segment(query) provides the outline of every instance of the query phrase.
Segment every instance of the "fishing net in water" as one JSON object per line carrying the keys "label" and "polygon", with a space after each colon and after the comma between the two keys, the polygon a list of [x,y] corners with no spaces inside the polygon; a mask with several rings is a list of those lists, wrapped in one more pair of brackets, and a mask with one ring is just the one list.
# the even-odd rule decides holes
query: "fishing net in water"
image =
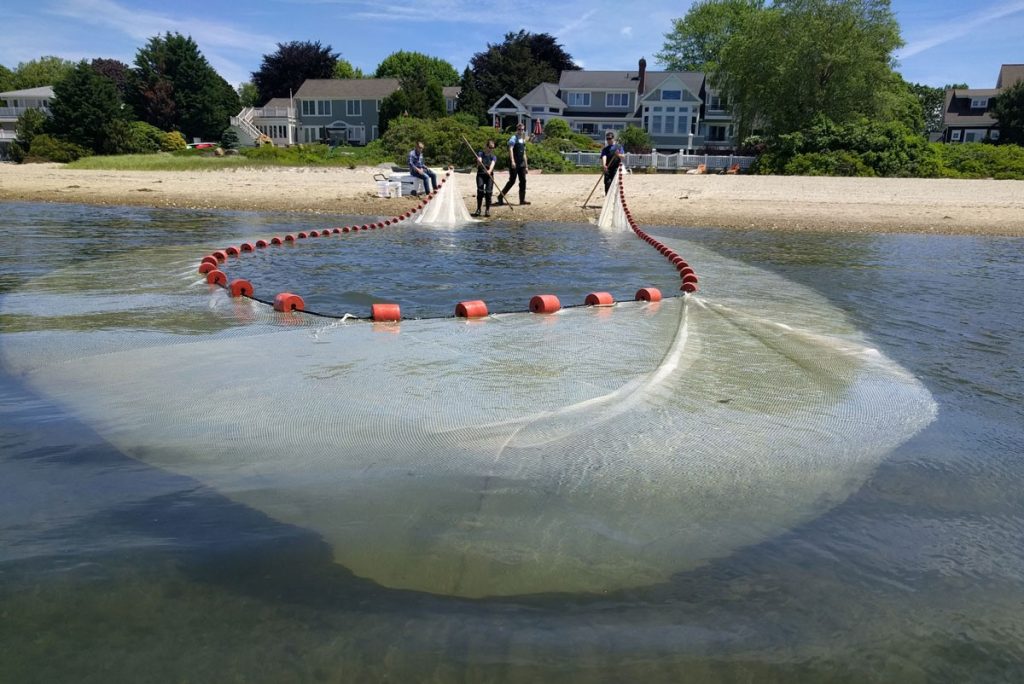
{"label": "fishing net in water", "polygon": [[564,309],[553,315],[510,313],[474,320],[436,318],[384,324],[283,313],[208,285],[195,274],[197,246],[165,247],[125,253],[113,269],[107,260],[80,263],[29,282],[3,299],[3,315],[19,327],[4,334],[3,363],[37,390],[66,407],[130,457],[194,479],[277,520],[314,530],[330,545],[337,563],[384,586],[471,597],[549,592],[601,592],[654,583],[819,516],[857,490],[887,453],[932,420],[936,406],[922,384],[878,350],[822,296],[775,274],[717,255],[667,229],[661,240],[701,268],[702,292],[656,302]]}
{"label": "fishing net in water", "polygon": [[457,187],[459,174],[451,173],[440,187],[437,196],[425,206],[415,219],[416,224],[435,227],[455,227],[476,221],[470,215]]}

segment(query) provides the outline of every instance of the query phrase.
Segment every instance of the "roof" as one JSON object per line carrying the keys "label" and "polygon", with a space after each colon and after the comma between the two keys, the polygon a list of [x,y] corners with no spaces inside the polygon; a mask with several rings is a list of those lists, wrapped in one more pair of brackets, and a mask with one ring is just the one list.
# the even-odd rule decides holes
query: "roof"
{"label": "roof", "polygon": [[289,98],[279,97],[281,98],[273,98],[269,100],[264,104],[262,108],[287,108],[291,106],[291,102]]}
{"label": "roof", "polygon": [[1024,64],[1005,64],[1001,66],[996,86],[998,88],[1008,88],[1020,81],[1024,81]]}
{"label": "roof", "polygon": [[449,99],[457,99],[461,92],[461,86],[448,86],[442,88],[443,96]]}
{"label": "roof", "polygon": [[961,98],[994,97],[1000,93],[1001,89],[955,89],[953,92],[953,97]]}
{"label": "roof", "polygon": [[7,98],[16,97],[54,98],[54,92],[52,86],[42,86],[26,89],[0,92],[0,97]]}
{"label": "roof", "polygon": [[527,106],[541,106],[551,108],[565,108],[566,104],[558,96],[558,85],[551,83],[541,83],[520,99],[521,103]]}
{"label": "roof", "polygon": [[943,121],[945,126],[983,127],[991,127],[996,125],[996,121],[989,112],[970,108],[969,99],[975,97],[990,97],[1000,91],[989,89],[967,89],[955,90],[951,89],[946,91],[943,112]]}
{"label": "roof", "polygon": [[368,100],[384,99],[399,89],[399,80],[392,78],[382,78],[380,79],[307,79],[293,96],[298,99]]}
{"label": "roof", "polygon": [[[635,90],[639,84],[639,72],[635,71],[562,71],[558,87],[562,90],[578,90],[582,89],[599,90]],[[658,88],[662,82],[673,75],[679,78],[688,89],[698,95],[705,78],[704,72],[681,72],[645,71],[645,93]]]}

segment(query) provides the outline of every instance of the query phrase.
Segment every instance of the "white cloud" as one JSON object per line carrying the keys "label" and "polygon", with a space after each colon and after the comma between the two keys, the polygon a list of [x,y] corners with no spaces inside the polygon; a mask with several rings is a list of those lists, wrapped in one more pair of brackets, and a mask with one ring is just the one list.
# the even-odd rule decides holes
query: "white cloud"
{"label": "white cloud", "polygon": [[913,56],[967,35],[988,24],[1020,12],[1024,12],[1024,0],[1013,0],[990,6],[972,14],[959,16],[955,19],[932,27],[920,38],[909,41],[905,47],[898,51],[896,56],[901,59]]}
{"label": "white cloud", "polygon": [[632,37],[633,33],[633,30],[631,26],[624,26],[620,31],[621,35],[628,37]]}

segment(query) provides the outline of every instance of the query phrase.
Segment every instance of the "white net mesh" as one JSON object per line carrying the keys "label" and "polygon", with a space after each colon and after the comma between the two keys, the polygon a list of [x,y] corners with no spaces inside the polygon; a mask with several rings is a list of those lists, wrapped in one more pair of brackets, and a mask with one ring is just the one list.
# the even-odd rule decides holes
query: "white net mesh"
{"label": "white net mesh", "polygon": [[[823,296],[774,274],[720,256],[676,237],[662,241],[701,267],[702,295],[601,308],[568,309],[553,315],[505,314],[480,320],[432,319],[381,325],[273,312],[269,307],[210,288],[196,275],[195,246],[130,251],[116,262],[85,262],[32,281],[4,296],[1,313],[19,327],[6,330],[0,357],[13,372],[84,420],[124,453],[168,471],[184,474],[277,519],[314,530],[332,547],[337,563],[386,586],[465,596],[505,595],[538,592],[599,592],[652,583],[812,519],[856,491],[884,455],[933,419],[936,407],[925,387],[867,342]],[[450,179],[437,199],[459,198]],[[605,205],[614,208],[618,192],[614,184]]]}
{"label": "white net mesh", "polygon": [[[440,187],[438,194],[418,215],[414,221],[418,224],[440,228],[455,227],[475,222],[469,213],[462,198],[459,193],[457,178],[459,174],[451,173]],[[438,177],[444,177],[443,171]]]}
{"label": "white net mesh", "polygon": [[621,179],[621,172],[616,174],[605,196],[597,223],[600,228],[609,230],[630,231],[625,211],[620,195]]}

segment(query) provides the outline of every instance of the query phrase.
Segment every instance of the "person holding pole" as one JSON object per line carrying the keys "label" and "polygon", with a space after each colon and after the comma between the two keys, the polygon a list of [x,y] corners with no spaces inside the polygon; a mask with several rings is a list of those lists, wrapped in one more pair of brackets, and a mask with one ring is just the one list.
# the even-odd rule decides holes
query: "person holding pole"
{"label": "person holding pole", "polygon": [[606,195],[618,169],[625,153],[621,145],[615,142],[615,135],[613,131],[608,131],[606,135],[606,145],[601,152],[601,160],[604,176],[604,190]]}
{"label": "person holding pole", "polygon": [[484,217],[490,217],[491,198],[493,190],[493,170],[497,160],[494,150],[496,145],[494,140],[488,140],[484,149],[477,152],[477,167],[476,182],[477,186],[476,209],[472,216],[479,217],[481,213],[481,204],[486,202]]}
{"label": "person holding pole", "polygon": [[525,144],[526,144],[525,127],[523,123],[518,123],[516,133],[508,140],[509,160],[509,169],[510,177],[508,182],[502,190],[498,201],[499,205],[504,203],[506,193],[519,181],[519,205],[530,205],[526,198],[526,178],[528,171],[528,162]]}

